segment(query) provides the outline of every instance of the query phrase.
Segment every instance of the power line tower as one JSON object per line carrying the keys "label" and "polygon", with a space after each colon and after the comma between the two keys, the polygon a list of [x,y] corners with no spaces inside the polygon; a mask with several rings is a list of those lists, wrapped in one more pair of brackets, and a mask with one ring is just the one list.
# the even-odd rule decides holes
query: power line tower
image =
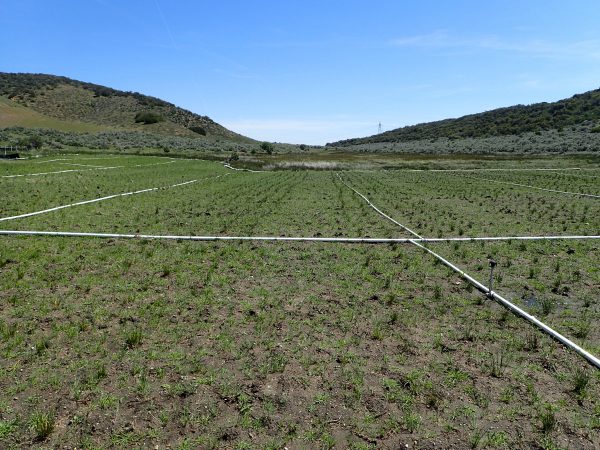
{"label": "power line tower", "polygon": [[378,134],[381,134],[382,130],[382,126],[381,122],[379,122],[378,127]]}

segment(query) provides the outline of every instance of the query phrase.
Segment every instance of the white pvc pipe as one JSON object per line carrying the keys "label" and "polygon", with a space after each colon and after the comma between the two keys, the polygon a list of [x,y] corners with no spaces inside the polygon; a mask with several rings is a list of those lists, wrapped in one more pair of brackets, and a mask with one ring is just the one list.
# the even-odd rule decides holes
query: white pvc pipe
{"label": "white pvc pipe", "polygon": [[157,163],[147,164],[142,164],[128,165],[124,167],[144,167],[162,165],[171,164],[177,162],[176,160],[172,160],[170,161]]}
{"label": "white pvc pipe", "polygon": [[265,172],[264,171],[260,170],[255,170],[240,168],[236,168],[227,163],[222,164],[227,168],[236,171],[245,171],[255,173]]}
{"label": "white pvc pipe", "polygon": [[58,164],[62,165],[77,166],[81,167],[100,168],[104,168],[108,166],[101,166],[88,164],[72,163],[63,162]]}
{"label": "white pvc pipe", "polygon": [[85,232],[16,230],[0,230],[0,234],[7,235],[17,235],[79,237],[118,238],[135,238],[177,240],[212,241],[288,241],[311,242],[347,243],[384,244],[413,243],[418,242],[425,243],[464,242],[475,241],[524,240],[549,240],[572,239],[600,239],[600,236],[546,236],[532,237],[528,236],[502,237],[460,238],[363,238],[337,237],[308,237],[298,236],[294,237],[274,236],[206,236],[184,235],[161,235],[139,234],[101,233]]}
{"label": "white pvc pipe", "polygon": [[555,174],[564,176],[568,176],[578,178],[600,178],[600,176],[588,175],[583,174],[579,173],[576,174],[566,173],[555,172]]}
{"label": "white pvc pipe", "polygon": [[[8,217],[0,218],[0,222],[22,218],[38,215],[63,209],[71,207],[93,203],[120,197],[128,196],[170,188],[182,186],[198,182],[201,180],[196,179],[167,186],[151,188],[135,191],[123,193],[115,194],[99,198],[77,202],[71,204],[63,205],[43,210]],[[218,178],[223,175],[220,175],[212,178]],[[226,174],[222,176],[228,175]]]}
{"label": "white pvc pipe", "polygon": [[176,162],[177,161],[168,161],[170,162],[165,162],[149,164],[140,164],[124,166],[114,166],[102,167],[96,166],[92,168],[86,169],[70,169],[58,171],[48,172],[34,173],[24,174],[6,175],[0,176],[0,178],[11,178],[31,176],[37,176],[44,175],[65,173],[76,172],[80,172],[94,170],[105,170],[121,168],[136,167],[144,167],[160,165],[169,164]]}
{"label": "white pvc pipe", "polygon": [[566,168],[488,168],[466,169],[397,169],[401,171],[420,172],[466,172],[505,171],[549,171],[572,170],[583,170],[578,167],[570,167]]}
{"label": "white pvc pipe", "polygon": [[32,176],[37,176],[55,174],[67,173],[74,172],[81,172],[93,170],[106,170],[111,169],[122,168],[126,166],[111,166],[109,167],[98,168],[82,169],[67,169],[59,171],[46,172],[34,173],[23,174],[5,175],[1,176],[0,178],[12,178]]}
{"label": "white pvc pipe", "polygon": [[[545,332],[564,345],[577,353],[598,369],[600,369],[600,359],[585,350],[581,347],[536,318],[523,310],[493,291],[490,291],[487,287],[441,256],[413,239],[411,243],[427,252],[436,258],[445,265],[461,275],[465,279],[477,288],[477,289],[491,297],[517,315],[532,323]],[[379,210],[363,195],[344,182],[344,184],[358,194],[364,199],[377,211],[384,217],[397,224],[399,223],[383,213]],[[409,230],[408,228],[400,224],[402,228]],[[411,231],[417,237],[417,234]],[[341,177],[338,173],[338,175],[342,181]]]}
{"label": "white pvc pipe", "polygon": [[473,285],[480,291],[491,297],[510,310],[515,314],[532,323],[549,335],[564,345],[577,353],[598,369],[600,369],[600,359],[599,359],[575,343],[522,309],[504,298],[496,292],[492,291],[462,270],[438,254],[421,244],[413,240],[412,243],[421,248],[438,259],[439,261],[459,274]]}
{"label": "white pvc pipe", "polygon": [[600,239],[600,235],[554,235],[546,236],[540,235],[542,236],[499,236],[467,237],[432,238],[412,239],[419,242],[435,243],[438,242],[465,242],[488,241],[527,241],[550,240],[573,240]]}
{"label": "white pvc pipe", "polygon": [[273,236],[206,236],[184,235],[169,235],[135,234],[105,233],[53,231],[33,231],[11,230],[0,230],[0,235],[48,236],[71,237],[121,238],[128,239],[176,240],[199,241],[252,241],[309,242],[343,243],[372,244],[410,243],[412,239],[406,238],[354,238],[332,237],[295,237]]}
{"label": "white pvc pipe", "polygon": [[589,194],[576,192],[566,191],[544,188],[518,183],[497,180],[475,177],[467,177],[474,180],[491,182],[496,183],[529,188],[544,191],[556,193],[566,194],[587,197],[596,198],[600,198],[600,195]]}
{"label": "white pvc pipe", "polygon": [[72,160],[74,159],[60,158],[59,159],[55,159],[40,161],[35,161],[32,163],[36,164],[40,164],[52,162],[59,161],[67,161]]}
{"label": "white pvc pipe", "polygon": [[[70,161],[93,160],[99,160],[118,159],[131,158],[137,155],[114,155],[110,156],[100,157],[81,158],[79,154],[62,154],[61,156],[78,156],[75,158],[72,157],[68,158],[63,158],[47,160],[37,161],[32,162],[35,164],[42,164],[50,162],[59,161]],[[40,158],[37,155],[36,158]]]}
{"label": "white pvc pipe", "polygon": [[381,215],[390,221],[412,234],[418,238],[422,239],[422,237],[415,232],[392,218],[384,213],[380,210],[365,196],[346,183],[342,178],[338,172],[337,174],[338,177],[343,184],[365,200],[369,205],[372,208]]}

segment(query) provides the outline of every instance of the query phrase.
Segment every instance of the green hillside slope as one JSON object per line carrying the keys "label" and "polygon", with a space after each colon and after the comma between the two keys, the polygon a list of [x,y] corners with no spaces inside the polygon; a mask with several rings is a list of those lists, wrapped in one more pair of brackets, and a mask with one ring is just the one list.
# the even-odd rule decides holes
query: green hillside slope
{"label": "green hillside slope", "polygon": [[462,117],[403,127],[368,137],[350,139],[327,144],[331,146],[352,146],[379,143],[407,143],[413,141],[420,141],[444,139],[450,140],[463,139],[490,138],[502,136],[521,135],[525,133],[545,133],[552,129],[561,132],[566,128],[572,128],[578,125],[584,125],[594,131],[598,131],[597,124],[600,120],[600,89],[573,96],[570,98],[551,103],[539,103],[526,106],[520,105],[497,109],[477,114],[467,115]]}
{"label": "green hillside slope", "polygon": [[[74,131],[123,130],[179,137],[200,138],[205,136],[222,138],[239,142],[252,142],[252,140],[226,129],[206,116],[202,116],[183,109],[163,100],[133,92],[126,92],[99,85],[74,80],[64,77],[42,74],[0,73],[0,94],[12,103],[3,102],[0,127],[5,127],[17,125],[28,127],[40,127]],[[139,117],[144,114],[154,116],[157,120],[152,123],[140,121]],[[8,108],[16,105],[26,109],[19,110]],[[94,125],[87,130],[83,124]],[[16,116],[23,116],[23,120]]]}
{"label": "green hillside slope", "polygon": [[0,97],[0,127],[48,128],[62,131],[81,132],[93,132],[106,131],[112,128],[108,126],[70,120],[63,120],[47,116],[27,107],[21,105],[4,97]]}

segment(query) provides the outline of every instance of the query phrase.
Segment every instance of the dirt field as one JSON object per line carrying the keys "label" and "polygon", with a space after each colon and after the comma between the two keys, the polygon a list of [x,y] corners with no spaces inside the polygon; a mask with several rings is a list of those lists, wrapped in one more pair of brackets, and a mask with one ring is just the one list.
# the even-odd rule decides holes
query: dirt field
{"label": "dirt field", "polygon": [[[220,242],[149,239],[1,235],[0,252],[0,448],[424,448],[599,448],[600,440],[600,373],[581,358],[472,288],[466,281],[415,245],[248,241]],[[434,162],[429,168],[452,171],[413,171],[429,167],[426,160],[402,169],[233,171],[215,162],[146,157],[67,155],[24,161],[0,161],[1,229],[194,236],[270,236],[408,238],[414,236],[379,215],[343,181],[366,196],[385,213],[425,237],[600,235],[600,172],[598,163],[556,159],[548,172],[546,161]],[[600,239],[556,240],[544,241],[455,242],[426,244],[479,280],[487,284],[489,258],[498,261],[494,289],[596,356],[600,355]],[[528,170],[470,170],[475,168]]]}

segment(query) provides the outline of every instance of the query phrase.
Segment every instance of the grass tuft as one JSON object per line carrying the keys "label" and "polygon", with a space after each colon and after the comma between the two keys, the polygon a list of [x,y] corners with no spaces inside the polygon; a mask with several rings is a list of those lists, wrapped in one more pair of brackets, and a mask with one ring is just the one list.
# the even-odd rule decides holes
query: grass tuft
{"label": "grass tuft", "polygon": [[44,440],[53,432],[55,425],[55,417],[53,413],[49,412],[38,412],[33,413],[30,419],[31,427],[36,435],[36,439],[40,441]]}
{"label": "grass tuft", "polygon": [[140,346],[142,342],[143,338],[143,334],[141,330],[137,329],[131,329],[126,332],[124,338],[126,348],[132,349]]}

